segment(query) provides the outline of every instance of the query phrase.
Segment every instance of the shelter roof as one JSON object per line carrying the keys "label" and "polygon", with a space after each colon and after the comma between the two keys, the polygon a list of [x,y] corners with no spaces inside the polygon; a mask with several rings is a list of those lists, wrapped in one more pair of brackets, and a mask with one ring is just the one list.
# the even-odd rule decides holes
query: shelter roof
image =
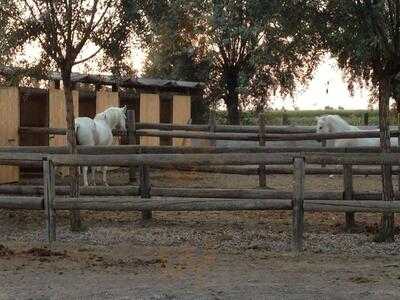
{"label": "shelter roof", "polygon": [[[151,78],[123,77],[119,77],[112,75],[88,74],[74,73],[71,74],[71,79],[73,83],[80,83],[117,86],[121,87],[142,89],[170,89],[172,88],[178,90],[200,90],[204,88],[204,83],[200,82],[182,81],[171,80]],[[61,74],[58,72],[50,72],[46,74],[40,74],[37,72],[20,68],[8,67],[0,67],[0,75],[7,76],[11,76],[20,74],[26,76],[37,79],[51,80],[53,81],[62,80]]]}

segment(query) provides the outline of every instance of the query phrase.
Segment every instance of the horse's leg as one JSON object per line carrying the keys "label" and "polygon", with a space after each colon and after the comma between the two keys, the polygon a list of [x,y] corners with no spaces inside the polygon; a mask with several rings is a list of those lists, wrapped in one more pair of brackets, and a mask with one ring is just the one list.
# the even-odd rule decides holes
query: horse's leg
{"label": "horse's leg", "polygon": [[87,175],[88,167],[86,166],[84,166],[83,169],[84,185],[84,186],[88,186],[88,180]]}
{"label": "horse's leg", "polygon": [[106,172],[107,174],[107,166],[105,166],[102,168],[103,174],[103,184],[106,186],[108,186]]}
{"label": "horse's leg", "polygon": [[91,167],[92,177],[93,185],[96,186],[96,167],[94,166]]}

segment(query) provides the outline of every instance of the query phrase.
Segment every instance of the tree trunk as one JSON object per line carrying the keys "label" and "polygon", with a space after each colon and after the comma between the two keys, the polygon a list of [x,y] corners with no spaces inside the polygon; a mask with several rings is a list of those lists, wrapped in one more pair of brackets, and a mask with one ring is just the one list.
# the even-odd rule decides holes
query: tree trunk
{"label": "tree trunk", "polygon": [[[71,69],[62,72],[62,76],[63,80],[65,97],[67,129],[67,140],[71,155],[72,154],[77,154],[77,148],[75,127],[74,120],[75,119],[74,112],[74,107],[72,90],[71,75]],[[70,186],[70,197],[79,197],[79,179],[78,168],[72,166],[69,168]],[[80,231],[82,226],[81,227],[80,210],[71,210],[70,222],[71,230],[74,231]]]}
{"label": "tree trunk", "polygon": [[232,125],[240,125],[239,99],[238,86],[239,74],[235,67],[230,67],[224,72],[224,76],[226,87],[226,92],[225,103],[227,107],[228,117],[229,123]]}
{"label": "tree trunk", "polygon": [[[389,103],[391,92],[390,79],[386,78],[382,78],[379,84],[379,116],[380,138],[381,153],[386,153],[391,152],[389,120]],[[381,229],[375,239],[378,242],[394,242],[394,213],[383,213],[381,221]],[[385,163],[382,167],[382,179],[383,201],[394,201],[394,195],[392,179],[392,170],[391,165]]]}

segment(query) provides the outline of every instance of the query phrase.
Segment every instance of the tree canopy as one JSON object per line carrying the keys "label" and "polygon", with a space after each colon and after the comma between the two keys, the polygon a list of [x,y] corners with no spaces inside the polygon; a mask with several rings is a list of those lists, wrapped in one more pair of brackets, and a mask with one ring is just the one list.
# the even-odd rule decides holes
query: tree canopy
{"label": "tree canopy", "polygon": [[293,92],[299,83],[303,83],[310,78],[312,71],[318,63],[320,53],[316,44],[315,34],[307,20],[310,7],[308,1],[263,1],[259,0],[241,1],[229,0],[185,1],[179,0],[165,1],[154,1],[148,0],[145,10],[150,34],[154,39],[149,53],[151,53],[148,69],[154,74],[164,75],[170,70],[179,70],[189,66],[196,66],[208,87],[207,96],[215,101],[222,99],[227,106],[230,123],[239,124],[241,107],[264,107],[270,100],[272,95],[278,92],[284,96]]}
{"label": "tree canopy", "polygon": [[[319,5],[321,14],[316,23],[320,33],[326,43],[326,47],[337,59],[340,67],[347,72],[350,87],[355,82],[360,82],[369,85],[376,91],[379,101],[379,118],[381,147],[383,152],[390,152],[389,109],[389,98],[397,92],[394,84],[396,77],[400,71],[400,0],[359,0],[355,1],[345,0],[316,1]],[[394,199],[391,171],[391,166],[383,165],[383,199],[389,201]],[[382,230],[377,240],[393,240],[393,214],[385,214],[382,220]]]}

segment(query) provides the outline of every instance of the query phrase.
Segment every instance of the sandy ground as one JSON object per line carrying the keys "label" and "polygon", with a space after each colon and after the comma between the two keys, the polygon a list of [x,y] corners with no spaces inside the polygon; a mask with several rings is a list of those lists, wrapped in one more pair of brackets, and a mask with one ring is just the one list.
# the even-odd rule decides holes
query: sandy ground
{"label": "sandy ground", "polygon": [[[152,221],[143,223],[139,213],[105,213],[81,212],[86,230],[76,233],[69,232],[67,212],[59,212],[57,218],[57,241],[50,248],[46,248],[43,212],[17,211],[0,211],[0,299],[241,299],[398,299],[400,295],[400,283],[399,236],[393,244],[379,244],[372,242],[379,220],[379,215],[363,214],[357,215],[358,229],[351,233],[343,232],[343,214],[323,213],[306,214],[305,241],[306,250],[298,256],[290,252],[291,212],[215,212],[203,213],[155,212]],[[231,187],[249,188],[257,186],[257,177],[169,172],[152,172],[151,179],[154,186]],[[307,176],[306,190],[341,190],[341,176],[330,179],[326,176]],[[379,191],[380,179],[375,176],[355,176],[354,186],[356,191]],[[273,189],[292,190],[292,180],[290,176],[268,176],[268,186]],[[126,182],[126,173],[113,172],[111,184],[121,184]]]}

